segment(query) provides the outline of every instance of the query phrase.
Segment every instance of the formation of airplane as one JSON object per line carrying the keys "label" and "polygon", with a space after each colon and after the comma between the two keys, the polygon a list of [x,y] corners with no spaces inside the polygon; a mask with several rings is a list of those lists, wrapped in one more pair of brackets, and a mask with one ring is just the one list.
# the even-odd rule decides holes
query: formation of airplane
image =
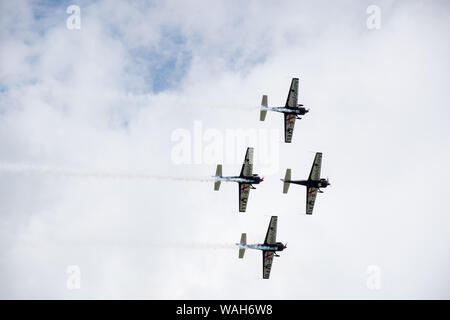
{"label": "formation of airplane", "polygon": [[250,147],[247,149],[243,165],[239,176],[230,176],[226,177],[222,176],[222,165],[220,164],[217,165],[216,174],[212,177],[216,180],[214,184],[214,190],[218,191],[220,187],[222,181],[229,182],[237,182],[239,187],[239,212],[245,212],[246,210],[250,189],[257,189],[252,185],[259,184],[265,180],[257,174],[253,174],[253,155],[254,149]]}
{"label": "formation of airplane", "polygon": [[[218,192],[222,181],[227,182],[237,182],[239,187],[239,212],[245,212],[246,210],[250,189],[256,189],[253,185],[261,183],[265,180],[257,174],[253,174],[253,157],[254,149],[250,147],[247,149],[243,165],[239,176],[222,176],[222,165],[218,163],[214,180],[214,190]],[[298,92],[299,78],[293,78],[290,87],[286,103],[284,107],[268,107],[268,96],[263,94],[260,110],[260,121],[264,121],[266,117],[267,111],[279,112],[284,114],[284,133],[285,143],[291,143],[296,119],[301,119],[301,117],[310,111],[301,104],[298,104]],[[276,241],[277,226],[278,216],[272,216],[269,225],[264,242],[261,244],[247,244],[247,240],[246,233],[242,233],[240,242],[235,244],[239,247],[239,258],[243,259],[246,249],[254,249],[262,251],[263,263],[263,279],[269,279],[273,260],[273,257],[279,257],[277,252],[282,251],[287,248],[287,245]],[[283,180],[283,194],[288,192],[290,184],[296,184],[306,186],[306,214],[311,215],[313,211],[318,192],[323,193],[321,188],[325,188],[330,185],[329,180],[321,178],[322,152],[317,152],[315,156],[309,176],[307,180],[291,180],[291,168],[286,169],[286,174]]]}
{"label": "formation of airplane", "polygon": [[298,104],[298,92],[299,78],[293,78],[291,84],[286,103],[284,107],[268,107],[268,99],[267,95],[263,95],[260,110],[260,121],[264,121],[268,110],[269,111],[279,112],[284,114],[284,131],[285,143],[291,143],[294,128],[296,119],[301,119],[300,116],[302,116],[309,112],[309,109],[306,109],[302,104]]}
{"label": "formation of airplane", "polygon": [[302,185],[307,187],[306,198],[306,214],[312,214],[317,194],[317,192],[322,193],[324,192],[319,188],[325,188],[330,185],[328,178],[326,179],[320,178],[321,167],[322,159],[322,153],[317,152],[315,156],[314,160],[309,176],[307,180],[291,180],[291,169],[288,168],[286,171],[285,178],[280,180],[283,181],[283,193],[285,194],[288,192],[290,184],[295,184]]}
{"label": "formation of airplane", "polygon": [[284,244],[276,241],[277,225],[278,216],[272,216],[269,225],[264,242],[265,243],[259,244],[246,244],[246,233],[242,233],[240,243],[235,243],[239,248],[239,257],[241,260],[244,256],[246,249],[256,249],[262,251],[263,265],[263,279],[269,279],[271,269],[274,256],[279,258],[279,255],[275,252],[282,251],[287,248],[287,244]]}

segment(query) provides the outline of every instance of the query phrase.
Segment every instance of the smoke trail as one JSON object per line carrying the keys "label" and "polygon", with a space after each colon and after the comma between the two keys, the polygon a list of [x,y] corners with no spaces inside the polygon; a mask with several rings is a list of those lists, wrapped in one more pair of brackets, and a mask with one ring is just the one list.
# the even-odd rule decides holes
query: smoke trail
{"label": "smoke trail", "polygon": [[254,112],[259,110],[259,106],[255,107],[248,106],[232,105],[205,105],[207,104],[203,105],[194,104],[193,106],[200,107],[198,108],[213,109],[220,109],[234,111],[239,111]]}
{"label": "smoke trail", "polygon": [[[260,106],[252,106],[252,104],[247,105],[237,104],[215,104],[212,99],[210,103],[191,101],[187,102],[181,97],[172,101],[166,101],[172,106],[183,108],[197,108],[214,109],[218,109],[238,111],[254,112],[255,110],[259,110]],[[155,102],[154,107],[159,105],[154,101],[154,96],[147,94],[129,94],[125,95],[119,95],[114,98],[129,102],[141,104],[147,104],[145,103]],[[165,105],[161,107],[166,107]]]}
{"label": "smoke trail", "polygon": [[28,237],[20,239],[16,244],[22,246],[34,248],[61,247],[80,247],[117,248],[152,249],[177,249],[210,250],[237,249],[236,245],[232,243],[194,242],[165,242],[159,241],[157,242],[140,239],[135,239],[125,238],[121,239],[115,238],[91,238],[88,236],[84,238],[75,238],[68,236],[70,237],[63,237],[47,238],[39,237],[39,239],[35,239],[35,237]]}
{"label": "smoke trail", "polygon": [[177,242],[179,243],[168,243],[164,245],[166,248],[171,249],[224,249],[236,249],[236,245],[229,243],[183,243]]}
{"label": "smoke trail", "polygon": [[140,173],[122,173],[100,172],[93,172],[75,171],[51,168],[47,167],[31,165],[0,163],[0,172],[19,174],[28,174],[49,175],[59,177],[84,178],[107,179],[145,180],[161,180],[182,181],[205,182],[210,182],[215,180],[209,177],[192,177],[170,176]]}
{"label": "smoke trail", "polygon": [[218,109],[238,111],[248,111],[252,112],[259,109],[259,106],[256,106],[256,104],[242,105],[244,104],[224,104],[223,102],[219,104],[215,103],[212,99],[208,104],[203,101],[193,101],[187,102],[182,99],[178,99],[173,105],[183,108],[197,108],[214,109]]}

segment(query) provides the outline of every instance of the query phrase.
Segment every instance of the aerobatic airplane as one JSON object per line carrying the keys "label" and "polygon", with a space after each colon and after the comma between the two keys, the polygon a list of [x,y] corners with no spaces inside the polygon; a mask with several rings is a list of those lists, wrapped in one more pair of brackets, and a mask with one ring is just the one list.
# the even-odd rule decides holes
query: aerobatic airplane
{"label": "aerobatic airplane", "polygon": [[285,107],[268,107],[268,99],[267,95],[263,95],[260,110],[260,121],[264,121],[266,116],[267,111],[272,111],[284,113],[285,143],[291,143],[296,118],[297,119],[301,119],[300,116],[304,115],[310,111],[301,104],[297,104],[298,96],[298,90],[299,78],[293,78],[291,84],[286,103]]}
{"label": "aerobatic airplane", "polygon": [[222,164],[217,164],[216,175],[212,177],[215,178],[214,189],[216,191],[218,191],[220,187],[221,181],[230,182],[237,182],[239,185],[239,212],[245,212],[248,200],[250,189],[257,189],[252,185],[261,183],[264,179],[257,174],[253,174],[253,153],[254,149],[250,147],[247,149],[243,165],[239,176],[230,176],[226,177],[222,176]]}
{"label": "aerobatic airplane", "polygon": [[283,244],[280,242],[276,242],[277,222],[277,216],[272,216],[270,222],[265,239],[263,244],[246,244],[246,233],[242,233],[240,243],[235,243],[239,248],[239,258],[241,259],[244,257],[245,249],[253,249],[262,250],[263,266],[263,279],[269,279],[271,269],[274,256],[279,257],[276,253],[278,251],[282,251],[287,248],[287,244]]}
{"label": "aerobatic airplane", "polygon": [[306,214],[312,214],[317,194],[317,192],[324,193],[320,188],[325,188],[330,184],[328,178],[326,179],[320,178],[321,165],[322,161],[322,153],[318,152],[315,156],[308,180],[291,180],[291,169],[286,170],[285,178],[280,180],[284,182],[283,187],[283,193],[287,194],[290,184],[296,184],[303,185],[307,187],[306,205]]}

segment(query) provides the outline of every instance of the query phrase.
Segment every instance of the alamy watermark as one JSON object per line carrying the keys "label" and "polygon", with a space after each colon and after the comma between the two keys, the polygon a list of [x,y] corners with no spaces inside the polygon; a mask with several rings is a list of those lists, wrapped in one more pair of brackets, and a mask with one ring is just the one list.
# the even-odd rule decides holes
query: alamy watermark
{"label": "alamy watermark", "polygon": [[69,290],[77,290],[81,289],[81,268],[77,265],[68,265],[66,269],[66,273],[68,276],[66,282],[66,288]]}
{"label": "alamy watermark", "polygon": [[366,21],[366,25],[369,30],[379,30],[381,27],[381,10],[379,6],[375,5],[369,5],[366,10],[366,13],[370,16],[368,16]]}
{"label": "alamy watermark", "polygon": [[273,174],[277,173],[279,166],[279,155],[280,133],[279,129],[262,129],[248,128],[228,129],[204,128],[202,121],[196,120],[193,124],[192,129],[180,128],[174,130],[171,135],[172,146],[171,155],[171,160],[173,164],[178,165],[203,164],[211,165],[220,164],[234,165],[243,163],[244,158],[247,147],[253,147],[255,156],[254,161],[259,171],[263,171],[266,174]]}
{"label": "alamy watermark", "polygon": [[66,12],[66,13],[71,15],[67,18],[66,23],[67,29],[72,30],[77,30],[81,29],[81,10],[79,6],[75,5],[71,5],[67,7]]}
{"label": "alamy watermark", "polygon": [[370,290],[380,290],[381,288],[381,269],[379,266],[375,265],[371,265],[367,267],[366,272],[368,275],[366,282],[367,288]]}

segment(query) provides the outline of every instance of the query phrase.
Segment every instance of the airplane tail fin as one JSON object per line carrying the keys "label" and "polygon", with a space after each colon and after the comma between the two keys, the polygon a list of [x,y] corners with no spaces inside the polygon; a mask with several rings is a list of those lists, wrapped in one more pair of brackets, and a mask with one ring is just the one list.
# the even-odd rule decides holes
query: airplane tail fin
{"label": "airplane tail fin", "polygon": [[283,184],[283,193],[287,193],[289,189],[291,177],[291,169],[287,168],[286,171],[284,180],[281,181],[285,182]]}
{"label": "airplane tail fin", "polygon": [[[221,177],[222,175],[222,166],[223,165],[219,164],[218,163],[216,171],[216,175],[214,176],[218,176]],[[214,190],[217,191],[218,191],[220,187],[221,181],[215,181],[214,186]]]}
{"label": "airplane tail fin", "polygon": [[[246,245],[246,233],[242,233],[240,243],[240,245]],[[246,248],[240,248],[239,251],[239,258],[242,259],[244,257],[245,249]]]}
{"label": "airplane tail fin", "polygon": [[267,112],[266,108],[268,107],[268,99],[267,95],[263,95],[261,104],[260,115],[260,121],[264,121],[266,116]]}

